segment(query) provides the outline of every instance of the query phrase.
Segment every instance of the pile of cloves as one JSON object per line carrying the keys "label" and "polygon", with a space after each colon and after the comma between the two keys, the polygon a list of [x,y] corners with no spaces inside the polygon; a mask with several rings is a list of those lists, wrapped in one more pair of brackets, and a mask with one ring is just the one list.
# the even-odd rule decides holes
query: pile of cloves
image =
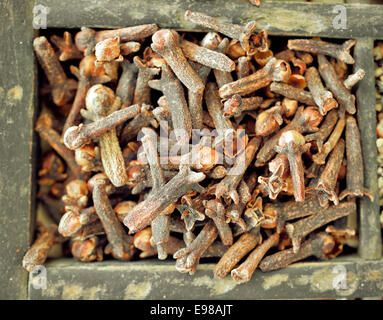
{"label": "pile of cloves", "polygon": [[[236,282],[248,281],[257,267],[264,271],[276,270],[310,256],[326,259],[340,255],[344,246],[357,238],[356,229],[351,220],[356,219],[355,197],[372,196],[364,187],[360,134],[355,116],[356,108],[352,87],[364,76],[363,69],[348,75],[349,65],[354,63],[350,50],[356,40],[337,44],[315,39],[296,39],[285,42],[277,38],[272,44],[265,29],[257,32],[254,20],[241,27],[201,13],[188,10],[184,19],[213,31],[205,34],[183,33],[148,25],[98,31],[83,27],[73,38],[67,31],[63,36],[39,37],[34,40],[35,53],[49,83],[41,88],[42,111],[36,123],[36,129],[42,141],[50,145],[50,150],[43,154],[38,174],[39,200],[57,223],[40,227],[37,239],[24,258],[23,265],[29,271],[46,260],[49,250],[57,242],[65,243],[75,259],[82,261],[101,261],[106,254],[122,261],[155,256],[162,260],[172,255],[178,271],[194,274],[202,257],[220,258],[214,270],[215,277],[224,278],[229,272]],[[67,68],[77,80],[64,72]]]}

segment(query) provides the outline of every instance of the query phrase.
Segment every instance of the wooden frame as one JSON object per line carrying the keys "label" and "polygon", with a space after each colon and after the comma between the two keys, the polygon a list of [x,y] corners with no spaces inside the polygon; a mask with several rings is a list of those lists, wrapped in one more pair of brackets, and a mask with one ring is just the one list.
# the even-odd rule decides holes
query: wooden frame
{"label": "wooden frame", "polygon": [[[186,9],[208,12],[212,16],[231,17],[233,22],[240,23],[254,19],[272,35],[301,36],[317,36],[333,38],[359,38],[354,51],[356,62],[354,67],[364,67],[368,76],[358,85],[357,98],[359,106],[358,119],[361,126],[366,184],[376,196],[376,201],[362,200],[360,204],[360,245],[359,256],[342,257],[325,262],[311,262],[299,263],[282,270],[269,273],[256,272],[249,284],[237,285],[229,278],[222,281],[213,279],[211,264],[202,264],[193,278],[175,271],[173,262],[141,261],[131,262],[107,261],[99,263],[85,264],[69,259],[61,259],[47,263],[47,290],[34,289],[21,265],[22,258],[33,238],[34,222],[34,181],[35,171],[34,158],[36,141],[33,130],[36,108],[36,68],[32,42],[36,32],[32,26],[34,1],[27,1],[24,7],[16,6],[15,1],[5,0],[0,3],[2,46],[0,60],[3,65],[0,81],[0,138],[2,149],[0,160],[1,167],[0,186],[1,211],[0,216],[0,282],[2,287],[0,299],[58,299],[62,298],[139,299],[193,299],[317,298],[383,296],[383,261],[381,257],[382,246],[379,219],[379,205],[377,196],[375,110],[375,100],[372,51],[374,39],[383,38],[383,25],[380,21],[383,14],[383,6],[352,4],[344,4],[347,12],[347,30],[334,29],[332,22],[335,15],[332,11],[335,4],[313,4],[285,2],[264,2],[260,8],[252,7],[247,0],[232,1],[220,0],[205,1],[189,0],[179,2],[168,0],[138,1],[134,0],[114,1],[43,0],[35,2],[48,7],[47,28],[77,28],[85,25],[91,27],[120,27],[145,23],[156,23],[160,26],[185,30],[201,30],[183,20],[183,14]],[[347,289],[336,290],[332,284],[336,275],[333,271],[334,266],[343,266],[347,271]]]}

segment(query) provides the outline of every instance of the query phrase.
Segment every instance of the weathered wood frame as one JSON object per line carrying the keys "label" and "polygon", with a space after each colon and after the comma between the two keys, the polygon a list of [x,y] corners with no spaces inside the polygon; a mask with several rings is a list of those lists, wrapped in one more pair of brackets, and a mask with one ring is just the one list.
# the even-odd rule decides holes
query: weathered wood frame
{"label": "weathered wood frame", "polygon": [[[184,21],[183,14],[186,9],[208,12],[212,16],[230,17],[233,22],[241,24],[252,19],[256,20],[261,28],[265,28],[273,35],[300,36],[318,36],[332,38],[358,38],[354,52],[356,62],[354,67],[363,67],[367,75],[359,85],[356,93],[359,106],[358,120],[361,125],[366,185],[376,195],[376,201],[360,200],[360,242],[359,255],[338,258],[327,262],[299,263],[282,270],[269,273],[256,272],[249,284],[237,285],[229,278],[222,281],[213,279],[211,264],[201,265],[194,278],[176,272],[172,262],[141,261],[125,263],[115,261],[87,264],[80,263],[70,259],[62,259],[46,264],[48,277],[47,290],[34,289],[21,265],[22,258],[33,238],[34,217],[35,137],[33,130],[36,108],[36,66],[32,45],[36,31],[32,26],[34,1],[18,1],[4,0],[0,5],[2,48],[0,52],[1,71],[0,82],[0,100],[2,105],[0,119],[0,141],[2,148],[0,160],[0,209],[0,280],[1,286],[0,299],[56,299],[60,298],[143,299],[193,299],[318,298],[345,297],[366,297],[383,296],[383,262],[381,258],[382,246],[379,219],[379,204],[377,198],[375,108],[375,99],[372,52],[374,39],[383,39],[383,6],[374,5],[344,4],[347,12],[347,29],[334,29],[332,22],[337,13],[333,13],[334,4],[313,4],[286,2],[264,2],[260,8],[252,7],[247,0],[231,1],[220,0],[204,1],[191,0],[177,1],[168,0],[138,1],[134,0],[114,1],[41,0],[35,2],[48,8],[47,28],[77,28],[83,26],[108,28],[155,22],[161,27],[200,31],[198,27]],[[347,289],[338,289],[334,286],[335,266],[344,267],[347,272]]]}

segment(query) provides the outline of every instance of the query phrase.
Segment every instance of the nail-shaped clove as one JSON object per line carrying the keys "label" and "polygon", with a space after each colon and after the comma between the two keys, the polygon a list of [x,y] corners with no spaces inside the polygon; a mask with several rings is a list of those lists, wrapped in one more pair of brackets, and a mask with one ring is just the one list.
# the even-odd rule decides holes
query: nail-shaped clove
{"label": "nail-shaped clove", "polygon": [[169,65],[178,78],[189,90],[194,91],[203,91],[204,87],[203,83],[199,77],[187,61],[179,45],[180,42],[178,33],[173,30],[163,29],[156,32],[152,37],[152,41],[151,48],[163,57]]}
{"label": "nail-shaped clove", "polygon": [[[144,149],[147,160],[149,164],[153,184],[151,192],[156,192],[160,188],[165,185],[165,181],[164,174],[161,167],[159,157],[155,145],[155,141],[157,141],[157,135],[154,130],[147,128],[143,128],[142,131],[144,135],[141,139],[142,145]],[[168,254],[164,245],[169,239],[170,235],[170,215],[168,214],[162,213],[155,218],[151,223],[152,231],[152,236],[151,240],[152,244],[157,247],[158,254],[158,258],[162,260],[166,259],[167,255]]]}
{"label": "nail-shaped clove", "polygon": [[267,34],[264,30],[258,37],[255,33],[256,25],[255,21],[250,21],[244,26],[237,25],[223,22],[216,18],[197,12],[193,12],[190,10],[186,10],[184,17],[186,21],[190,21],[206,28],[214,29],[214,30],[223,34],[231,38],[239,41],[242,47],[248,55],[254,54],[258,50],[265,51],[268,49],[267,38]]}
{"label": "nail-shaped clove", "polygon": [[182,145],[188,143],[191,137],[192,125],[191,117],[190,113],[185,97],[183,88],[180,82],[172,71],[167,64],[162,64],[162,70],[160,84],[160,88],[163,92],[170,106],[170,110],[172,118],[172,122],[174,130],[178,143],[178,144]]}
{"label": "nail-shaped clove", "polygon": [[276,223],[276,229],[278,233],[281,233],[285,225],[285,221],[295,220],[295,219],[313,215],[315,214],[319,214],[325,209],[321,207],[318,200],[316,196],[310,195],[306,197],[304,202],[297,202],[293,200],[285,202],[277,202],[265,204],[264,213],[269,215],[275,217]]}
{"label": "nail-shaped clove", "polygon": [[294,130],[290,130],[285,132],[281,135],[277,146],[275,146],[275,151],[281,154],[286,155],[289,161],[290,170],[293,182],[294,188],[294,195],[295,201],[299,202],[303,202],[305,198],[304,173],[303,163],[302,161],[301,154],[305,152],[310,148],[310,144],[305,144],[305,140],[303,136],[298,132]]}
{"label": "nail-shaped clove", "polygon": [[317,106],[318,106],[320,113],[324,116],[329,111],[333,109],[338,107],[338,103],[333,97],[332,93],[324,88],[317,70],[315,67],[311,67],[305,72],[305,77],[309,89]]}
{"label": "nail-shaped clove", "polygon": [[245,112],[254,110],[260,107],[263,101],[262,97],[255,96],[255,97],[242,98],[240,95],[234,94],[234,95],[224,102],[224,104],[223,113],[224,117],[229,118],[233,116],[235,117],[239,117]]}
{"label": "nail-shaped clove", "polygon": [[251,279],[252,275],[267,252],[270,248],[278,245],[279,239],[279,233],[275,233],[267,239],[255,249],[252,251],[245,261],[236,268],[231,271],[231,275],[234,280],[239,283],[247,282]]}
{"label": "nail-shaped clove", "polygon": [[176,201],[190,190],[202,191],[203,189],[198,183],[204,179],[205,175],[200,172],[198,173],[191,171],[188,165],[182,163],[179,173],[168,182],[164,186],[153,192],[143,201],[130,211],[123,222],[129,228],[130,233],[134,233],[142,229],[148,225],[166,208]]}
{"label": "nail-shaped clove", "polygon": [[356,72],[348,76],[347,78],[343,83],[345,88],[349,90],[358,82],[363,79],[365,75],[365,71],[362,69],[358,69]]}
{"label": "nail-shaped clove", "polygon": [[208,249],[218,236],[218,232],[213,220],[209,220],[195,239],[188,245],[184,248],[176,252],[173,256],[173,258],[177,259],[176,264],[176,270],[183,273],[189,272],[192,276],[195,272],[199,263],[201,257]]}
{"label": "nail-shaped clove", "polygon": [[244,256],[254,249],[261,239],[260,229],[261,228],[257,227],[248,232],[242,234],[238,240],[230,247],[217,264],[214,269],[214,275],[221,279],[225,278],[226,276]]}
{"label": "nail-shaped clove", "polygon": [[272,82],[270,86],[270,90],[275,93],[280,94],[290,99],[298,101],[307,105],[315,105],[315,101],[311,93],[302,89],[294,87],[288,84],[279,82]]}
{"label": "nail-shaped clove", "polygon": [[322,55],[318,55],[318,62],[319,66],[318,68],[319,72],[325,83],[327,88],[331,91],[337,100],[340,106],[346,109],[349,114],[355,114],[356,110],[355,103],[355,96],[351,94],[351,91],[347,90],[334,68],[329,62],[326,57]]}
{"label": "nail-shaped clove", "polygon": [[228,223],[226,223],[225,207],[219,199],[214,199],[207,201],[207,199],[204,203],[205,207],[205,214],[214,221],[218,231],[218,233],[223,244],[230,247],[233,243],[233,237],[231,229]]}
{"label": "nail-shaped clove", "polygon": [[94,175],[89,182],[91,188],[94,206],[97,214],[105,230],[110,246],[110,252],[114,258],[121,260],[131,260],[134,254],[133,237],[126,234],[122,226],[112,208],[106,189],[109,183],[108,178],[103,174]]}
{"label": "nail-shaped clove", "polygon": [[335,206],[339,204],[339,200],[337,195],[335,191],[338,175],[341,165],[345,148],[345,143],[343,139],[340,139],[336,145],[329,158],[321,175],[320,176],[315,188],[321,206],[326,207],[328,206],[328,202],[330,201],[334,202]]}
{"label": "nail-shaped clove", "polygon": [[318,131],[311,134],[305,136],[306,143],[307,142],[315,142],[316,145],[319,153],[323,150],[322,149],[324,142],[329,135],[330,135],[334,128],[337,122],[338,118],[338,111],[336,110],[331,110],[326,116],[319,130]]}
{"label": "nail-shaped clove", "polygon": [[219,89],[219,94],[221,98],[228,98],[234,94],[245,95],[253,92],[259,89],[267,86],[273,81],[277,81],[286,82],[290,76],[291,72],[289,64],[282,60],[278,60],[273,57],[263,68],[252,74],[246,77],[230,83],[226,84]]}
{"label": "nail-shaped clove", "polygon": [[[124,159],[121,150],[116,134],[116,129],[113,128],[99,136],[99,144],[102,163],[106,174],[109,178],[114,186],[121,186],[125,185],[127,181],[127,177]],[[111,89],[99,84],[91,87],[88,92],[86,98],[86,104],[87,110],[83,109],[82,114],[94,120],[103,119],[119,108],[121,104],[121,100],[117,97]]]}
{"label": "nail-shaped clove", "polygon": [[22,264],[25,269],[30,272],[34,270],[35,267],[43,265],[47,258],[49,252],[53,245],[59,242],[59,238],[57,230],[57,225],[50,225],[49,227],[43,228],[32,245],[25,254],[23,258]]}
{"label": "nail-shaped clove", "polygon": [[325,164],[325,160],[330,152],[331,152],[338,142],[346,124],[346,115],[344,111],[341,111],[338,121],[336,125],[329,138],[318,153],[313,155],[313,161],[318,164],[322,165]]}
{"label": "nail-shaped clove", "polygon": [[280,130],[273,136],[267,140],[265,142],[263,146],[258,153],[257,156],[256,166],[262,166],[273,157],[277,153],[274,149],[283,133],[284,133],[290,130],[294,130],[300,133],[310,132],[314,132],[318,130],[317,126],[321,123],[322,117],[316,107],[306,107],[308,108],[299,107],[292,121]]}
{"label": "nail-shaped clove", "polygon": [[215,187],[215,194],[217,198],[223,197],[232,199],[235,204],[239,203],[239,197],[237,192],[237,188],[245,172],[253,160],[261,142],[261,138],[255,136],[248,144],[245,149],[243,154],[238,156],[233,166],[229,171],[225,177]]}
{"label": "nail-shaped clove", "polygon": [[77,89],[77,83],[75,80],[67,78],[61,65],[52,47],[46,38],[42,36],[34,39],[33,46],[37,57],[47,77],[49,82],[52,89],[52,94],[53,102],[58,106],[62,106],[66,104],[73,98],[74,94],[74,90]]}
{"label": "nail-shaped clove", "polygon": [[104,30],[96,32],[92,29],[86,27],[82,27],[80,32],[76,33],[75,40],[76,45],[80,51],[87,55],[91,54],[95,48],[96,44],[101,41],[118,36],[122,42],[129,41],[141,40],[152,35],[152,34],[158,30],[157,25],[153,24],[145,24],[147,25],[142,25],[111,30]]}
{"label": "nail-shaped clove", "polygon": [[117,110],[105,117],[97,120],[91,123],[83,125],[71,127],[65,132],[64,137],[64,143],[69,149],[74,150],[79,148],[85,144],[114,128],[118,125],[123,123],[129,119],[134,117],[140,113],[140,105],[133,105],[121,110]]}
{"label": "nail-shaped clove", "polygon": [[60,53],[59,58],[60,61],[65,61],[73,59],[80,59],[84,56],[83,55],[77,48],[74,44],[72,38],[72,36],[69,32],[65,31],[62,38],[56,35],[52,35],[50,38],[51,42],[58,48]]}
{"label": "nail-shaped clove", "polygon": [[351,40],[345,41],[342,45],[326,42],[321,40],[307,39],[296,39],[292,40],[288,40],[288,48],[292,50],[302,51],[306,52],[313,53],[330,56],[336,58],[340,61],[344,62],[348,64],[353,64],[354,60],[349,52],[351,48],[356,44],[356,40]]}
{"label": "nail-shaped clove", "polygon": [[327,255],[331,253],[335,245],[335,241],[333,237],[325,233],[318,233],[303,243],[299,251],[295,253],[293,248],[286,249],[269,256],[263,259],[259,265],[261,271],[266,272],[280,269],[284,268],[293,263],[304,259],[308,257],[313,256],[323,260],[327,259]]}
{"label": "nail-shaped clove", "polygon": [[[202,130],[203,126],[203,109],[202,105],[203,99],[203,91],[188,90],[188,101],[192,124],[192,128]],[[201,42],[202,47],[207,48],[211,50],[216,50],[222,39],[217,33],[209,32],[204,37]],[[208,76],[212,68],[192,61],[190,63],[191,67],[195,70],[203,83],[205,84]],[[218,53],[222,54],[225,52],[220,52]]]}
{"label": "nail-shaped clove", "polygon": [[96,58],[93,54],[85,57],[80,61],[79,68],[72,66],[70,68],[72,74],[75,75],[78,80],[78,86],[74,100],[72,106],[63,126],[63,134],[65,134],[66,130],[70,127],[78,123],[80,116],[80,112],[83,107],[85,107],[85,100],[87,92],[92,85],[105,83],[111,81],[111,77],[106,74],[106,70],[102,66],[98,67],[95,66]]}
{"label": "nail-shaped clove", "polygon": [[299,251],[301,244],[302,240],[309,234],[315,230],[327,224],[328,223],[348,215],[352,213],[356,213],[356,205],[354,201],[350,201],[348,202],[343,202],[336,206],[332,206],[323,211],[318,214],[313,215],[300,220],[294,223],[290,223],[286,224],[286,230],[288,235],[292,242],[293,248],[293,252],[296,253]]}
{"label": "nail-shaped clove", "polygon": [[372,193],[368,190],[364,188],[364,168],[363,163],[359,129],[356,120],[353,116],[347,116],[346,125],[346,131],[345,135],[346,139],[347,173],[346,172],[347,189],[342,192],[339,197],[340,201],[341,200],[346,197],[348,198],[368,196],[372,202],[373,201],[373,197]]}

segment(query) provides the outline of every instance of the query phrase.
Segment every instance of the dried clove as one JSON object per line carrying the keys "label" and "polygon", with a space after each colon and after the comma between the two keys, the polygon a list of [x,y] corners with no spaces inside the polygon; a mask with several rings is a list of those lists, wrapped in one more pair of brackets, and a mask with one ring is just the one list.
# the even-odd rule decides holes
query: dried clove
{"label": "dried clove", "polygon": [[262,37],[257,37],[257,35],[254,35],[256,27],[255,21],[248,22],[245,26],[241,26],[233,24],[222,22],[217,19],[201,13],[197,12],[193,12],[190,10],[186,10],[184,17],[186,21],[190,21],[197,24],[207,28],[213,29],[231,38],[239,41],[242,47],[249,55],[253,54],[257,50],[265,51],[268,49],[267,40],[267,34],[264,30],[261,34]]}
{"label": "dried clove", "polygon": [[50,250],[55,243],[59,242],[59,239],[57,231],[57,225],[52,225],[42,230],[35,241],[29,249],[23,258],[22,264],[25,269],[30,272],[34,270],[38,266],[43,265],[47,258]]}
{"label": "dried clove", "polygon": [[286,82],[290,76],[291,72],[289,65],[285,61],[272,58],[263,68],[257,71],[257,72],[233,82],[223,85],[219,90],[219,94],[221,98],[228,98],[234,94],[245,95],[253,92],[259,89],[267,86],[273,81],[277,81]]}
{"label": "dried clove", "polygon": [[277,153],[286,155],[289,161],[289,165],[294,187],[294,193],[295,201],[299,202],[303,202],[305,198],[304,175],[303,163],[302,161],[301,154],[305,152],[310,148],[310,144],[305,144],[305,139],[301,134],[294,130],[290,130],[285,132],[280,136],[278,144],[275,148],[275,150]]}
{"label": "dried clove", "polygon": [[328,205],[329,200],[333,202],[336,206],[340,203],[337,195],[335,191],[336,184],[339,171],[343,158],[345,147],[345,143],[343,139],[340,139],[332,152],[318,181],[315,188],[321,205],[323,207],[329,206]]}
{"label": "dried clove", "polygon": [[261,240],[260,229],[259,227],[251,230],[241,235],[239,239],[231,246],[219,261],[215,267],[214,272],[215,276],[221,279],[225,278],[226,276],[235,266],[242,258],[257,246]]}
{"label": "dried clove", "polygon": [[52,94],[53,102],[58,106],[63,106],[69,102],[73,98],[74,94],[74,90],[77,89],[77,82],[72,79],[68,79],[65,74],[63,69],[52,47],[46,38],[42,36],[34,39],[33,46],[37,57],[47,77],[49,82],[52,89]]}
{"label": "dried clove", "polygon": [[231,198],[235,204],[239,204],[239,198],[238,194],[236,190],[245,172],[252,161],[260,145],[261,141],[260,137],[254,137],[248,144],[245,149],[243,154],[238,156],[233,166],[229,171],[225,177],[215,187],[215,196],[218,198],[224,197],[225,198]]}
{"label": "dried clove", "polygon": [[63,134],[65,134],[66,130],[70,127],[77,123],[79,119],[80,111],[85,105],[86,94],[92,85],[105,83],[111,81],[111,77],[107,75],[105,70],[102,66],[98,67],[95,66],[96,58],[94,54],[86,56],[80,62],[79,68],[72,66],[70,68],[72,74],[75,75],[78,80],[78,86],[73,104],[63,126]]}
{"label": "dried clove", "polygon": [[213,220],[209,220],[195,239],[188,245],[184,248],[176,252],[173,256],[174,259],[177,259],[176,264],[176,270],[183,273],[189,272],[192,276],[195,272],[199,263],[201,257],[215,240],[218,236],[218,232]]}
{"label": "dried clove", "polygon": [[275,233],[266,240],[255,249],[250,254],[244,262],[239,266],[231,271],[231,275],[233,279],[237,282],[242,283],[250,280],[253,273],[268,250],[272,247],[276,246],[279,241],[279,234]]}
{"label": "dried clove", "polygon": [[314,256],[318,258],[323,260],[327,259],[327,255],[331,253],[335,245],[335,241],[333,237],[325,233],[318,233],[303,243],[299,250],[296,254],[293,248],[283,250],[267,257],[262,260],[259,265],[261,271],[266,272],[280,269],[284,268],[293,263],[304,259],[310,256]]}
{"label": "dried clove", "polygon": [[314,99],[310,93],[302,89],[294,87],[285,83],[277,82],[272,82],[270,86],[270,90],[275,93],[280,94],[290,99],[298,101],[307,105],[315,105],[315,103]]}
{"label": "dried clove", "polygon": [[95,48],[96,44],[101,41],[118,36],[122,42],[140,40],[150,36],[158,29],[157,25],[153,24],[147,24],[145,25],[122,28],[121,29],[96,31],[86,27],[82,27],[80,32],[77,33],[75,37],[75,42],[78,49],[86,55],[91,54]]}
{"label": "dried clove", "polygon": [[345,126],[346,122],[346,115],[343,111],[341,115],[339,115],[339,119],[334,129],[326,143],[325,143],[321,149],[317,154],[313,155],[313,161],[316,163],[321,165],[324,164],[328,154],[331,152],[338,142]]}
{"label": "dried clove", "polygon": [[327,114],[327,112],[333,109],[338,107],[337,101],[333,98],[332,93],[324,88],[317,70],[315,67],[311,67],[305,72],[305,77],[309,89],[317,106],[318,106],[320,112],[323,116]]}
{"label": "dried clove", "polygon": [[126,234],[123,228],[113,210],[106,191],[109,181],[105,174],[97,174],[91,178],[89,183],[92,190],[92,196],[96,212],[100,219],[105,230],[109,243],[109,248],[105,251],[112,254],[114,258],[121,260],[131,260],[134,254],[133,237]]}
{"label": "dried clove", "polygon": [[62,38],[56,35],[52,35],[50,38],[51,42],[58,48],[60,53],[59,58],[60,61],[65,61],[73,59],[80,59],[84,56],[83,55],[77,48],[74,44],[72,38],[72,36],[69,32],[65,31]]}
{"label": "dried clove", "polygon": [[205,208],[205,212],[206,216],[207,216],[213,220],[216,226],[220,237],[223,244],[230,247],[233,243],[233,236],[230,227],[226,222],[225,207],[219,199],[208,200],[210,201],[205,200],[204,204]]}
{"label": "dried clove", "polygon": [[305,136],[306,143],[307,142],[315,142],[316,145],[319,153],[322,151],[323,144],[325,140],[331,133],[337,122],[338,118],[338,114],[337,110],[331,110],[326,116],[321,126],[318,131],[311,134]]}
{"label": "dried clove", "polygon": [[368,196],[372,202],[373,201],[373,197],[372,193],[368,190],[364,188],[364,172],[362,154],[360,138],[360,133],[355,118],[351,116],[347,116],[346,125],[346,145],[347,167],[347,173],[346,177],[347,181],[347,189],[342,192],[339,197],[340,201],[346,197],[349,198]]}
{"label": "dried clove", "polygon": [[[203,188],[198,183],[204,179],[205,175],[200,172],[198,173],[191,171],[188,165],[182,163],[179,173],[167,183],[165,185],[149,195],[148,197],[129,212],[124,221],[124,223],[129,229],[131,234],[140,230],[149,224],[167,207],[191,190],[195,190],[201,192]],[[168,196],[163,197],[164,193]]]}
{"label": "dried clove", "polygon": [[[150,169],[152,179],[153,183],[152,192],[156,192],[160,188],[165,185],[165,181],[164,174],[161,167],[159,157],[154,143],[154,139],[157,140],[157,134],[151,129],[147,128],[143,128],[142,131],[144,133],[144,137],[141,140]],[[172,210],[167,209],[159,215],[153,220],[151,224],[152,230],[152,237],[150,241],[157,247],[158,254],[158,258],[163,261],[167,256],[167,252],[163,245],[168,242],[170,235],[170,215],[166,214],[169,210],[171,214]]]}
{"label": "dried clove", "polygon": [[254,110],[260,107],[263,101],[262,97],[255,96],[257,97],[242,98],[240,95],[234,94],[234,95],[224,102],[224,106],[223,113],[224,117],[229,118],[233,116],[235,117],[239,117],[245,112]]}
{"label": "dried clove", "polygon": [[163,63],[160,83],[160,87],[164,94],[168,103],[169,103],[173,126],[178,143],[178,144],[182,145],[189,142],[191,135],[192,126],[191,117],[186,100],[184,94],[183,88],[179,80],[175,76],[174,74],[166,64]]}
{"label": "dried clove", "polygon": [[329,62],[326,57],[322,55],[318,55],[319,72],[325,83],[327,87],[333,94],[339,103],[340,106],[346,109],[349,114],[355,114],[356,110],[355,103],[355,96],[351,94],[349,90],[347,90],[342,81],[338,76],[333,66]]}
{"label": "dried clove", "polygon": [[288,40],[288,45],[287,45],[290,50],[294,50],[301,51],[323,55],[327,55],[336,58],[340,61],[344,62],[348,64],[353,64],[354,60],[349,52],[351,48],[356,44],[356,40],[349,40],[345,42],[341,45],[331,43],[320,40],[308,39],[295,39],[293,40]]}
{"label": "dried clove", "polygon": [[169,65],[178,78],[189,90],[197,92],[203,91],[204,87],[203,83],[187,61],[179,45],[179,36],[177,32],[173,30],[162,29],[158,31],[153,35],[151,48],[163,57]]}
{"label": "dried clove", "polygon": [[89,124],[71,127],[65,132],[64,139],[64,143],[69,149],[74,150],[79,148],[88,143],[92,140],[104,134],[118,125],[123,123],[127,120],[134,117],[140,113],[140,105],[133,105],[121,110],[117,110],[113,112],[107,116],[99,119]]}
{"label": "dried clove", "polygon": [[[113,128],[99,135],[99,142],[101,158],[105,172],[114,186],[121,186],[125,185],[127,181],[127,177],[125,165],[120,146],[116,134],[116,129]],[[111,89],[99,84],[91,87],[88,92],[86,98],[86,106],[87,108],[82,114],[95,121],[106,117],[119,108],[121,104],[121,100],[117,97]]]}

